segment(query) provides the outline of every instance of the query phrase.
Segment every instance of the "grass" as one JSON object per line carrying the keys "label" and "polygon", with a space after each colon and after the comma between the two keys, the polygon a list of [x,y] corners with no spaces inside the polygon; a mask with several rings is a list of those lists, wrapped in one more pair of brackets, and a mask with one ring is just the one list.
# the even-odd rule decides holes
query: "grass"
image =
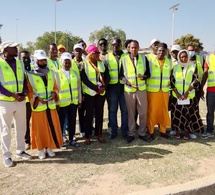
{"label": "grass", "polygon": [[[137,136],[131,144],[127,144],[120,136],[113,140],[108,140],[108,133],[104,129],[104,135],[107,141],[107,144],[100,144],[96,141],[88,147],[83,144],[83,140],[78,140],[81,144],[80,148],[70,148],[64,151],[56,150],[56,157],[43,160],[37,159],[37,150],[30,150],[29,153],[34,156],[34,160],[28,161],[17,160],[13,157],[18,165],[12,168],[5,168],[0,162],[0,194],[27,194],[31,195],[48,194],[125,194],[150,188],[155,188],[170,185],[183,183],[212,174],[215,169],[213,165],[215,153],[215,146],[214,139],[203,140],[199,138],[193,141],[189,141],[185,142],[180,140],[166,140],[160,137],[150,143],[143,142]],[[203,102],[201,102],[201,114],[204,119],[206,110]],[[15,153],[14,133],[13,135],[11,151]],[[105,113],[104,128],[107,129],[107,113]]]}

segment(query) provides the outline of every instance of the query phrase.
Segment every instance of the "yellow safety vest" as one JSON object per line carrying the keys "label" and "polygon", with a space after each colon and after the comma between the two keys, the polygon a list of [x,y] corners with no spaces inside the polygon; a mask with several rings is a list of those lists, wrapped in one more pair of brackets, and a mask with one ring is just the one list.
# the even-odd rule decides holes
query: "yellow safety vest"
{"label": "yellow safety vest", "polygon": [[163,92],[167,92],[169,91],[170,83],[170,72],[172,68],[172,61],[165,57],[165,60],[162,68],[162,72],[161,72],[159,63],[157,59],[152,60],[152,61],[150,64],[151,77],[147,79],[146,83],[147,91],[150,92],[157,92],[161,89]]}
{"label": "yellow safety vest", "polygon": [[[110,81],[109,84],[117,84],[119,81],[119,74],[120,66],[120,62],[118,63],[114,55],[112,54],[114,53],[109,53],[107,54],[105,59],[108,65],[109,73],[110,77]],[[128,54],[123,53],[120,58],[121,59]],[[121,81],[120,82],[121,84]]]}
{"label": "yellow safety vest", "polygon": [[[23,91],[24,77],[25,79],[24,70],[24,66],[21,61],[17,60],[16,61],[16,76],[14,73],[12,69],[8,63],[3,59],[0,58],[0,82],[3,87],[7,90],[12,93],[18,92],[22,92]],[[6,96],[0,93],[0,100],[3,101],[15,101],[15,98]]]}
{"label": "yellow safety vest", "polygon": [[151,61],[156,59],[156,56],[154,54],[150,53],[148,54],[146,54],[147,59],[150,61],[151,59]]}
{"label": "yellow safety vest", "polygon": [[50,70],[56,71],[62,68],[62,66],[60,62],[59,58],[57,58],[57,63],[58,67],[56,67],[56,65],[52,60],[48,58],[47,61],[47,65]]}
{"label": "yellow safety vest", "polygon": [[[173,75],[175,79],[175,87],[180,94],[183,95],[189,88],[192,82],[193,75],[195,70],[195,65],[192,65],[192,64],[188,66],[185,76],[185,78],[183,78],[183,73],[182,69],[180,65],[176,65],[173,69]],[[188,97],[189,99],[193,99],[195,95],[195,90],[193,90],[189,93]],[[172,92],[174,97],[177,98],[177,97],[174,91]]]}
{"label": "yellow safety vest", "polygon": [[198,77],[200,82],[202,81],[203,71],[203,67],[202,69],[203,63],[203,57],[198,55],[196,55],[196,64],[198,72]]}
{"label": "yellow safety vest", "polygon": [[[72,59],[71,63],[72,61],[72,65],[71,67],[78,75],[80,79],[80,74],[79,65],[76,61],[75,59],[76,58]],[[79,63],[84,63],[84,61],[83,61]]]}
{"label": "yellow safety vest", "polygon": [[[85,60],[84,65],[85,72],[90,82],[91,82],[95,85],[97,85],[98,80],[97,79],[97,74],[95,70],[92,66],[87,60],[86,62]],[[97,93],[97,92],[93,90],[88,87],[82,82],[82,87],[83,93],[85,93],[91,96],[95,96]],[[97,64],[98,70],[99,68],[100,73],[104,73],[105,71],[105,67],[103,63],[98,61]],[[99,95],[103,95],[105,94],[105,90],[104,93],[103,93]]]}
{"label": "yellow safety vest", "polygon": [[215,87],[215,54],[210,54],[210,55],[206,57],[206,61],[209,67],[208,72],[208,77],[207,86],[210,87]]}
{"label": "yellow safety vest", "polygon": [[[135,69],[132,61],[131,60],[130,55],[126,55],[126,56],[122,58],[122,62],[124,73],[125,78],[131,83],[139,87],[138,89],[139,90],[142,91],[146,89],[146,87],[145,80],[141,80],[135,76],[139,74],[144,75],[146,69],[145,60],[145,56],[138,54],[138,59],[136,67],[136,71]],[[134,88],[130,86],[126,85],[124,85],[124,91],[127,92],[136,92],[137,90],[137,89]]]}
{"label": "yellow safety vest", "polygon": [[[33,89],[34,94],[39,97],[43,99],[47,99],[51,97],[51,94],[53,91],[55,79],[55,75],[54,71],[50,70],[49,71],[47,75],[47,88],[45,85],[41,77],[37,75],[27,73],[28,78],[31,85]],[[50,109],[56,109],[56,104],[54,100],[50,101],[48,101],[47,104],[42,104],[40,101],[36,109],[33,109],[33,107],[32,107],[32,111],[36,112],[40,112],[46,110],[48,105],[49,110]]]}
{"label": "yellow safety vest", "polygon": [[60,69],[56,74],[56,79],[59,91],[59,100],[58,102],[60,107],[65,107],[71,104],[79,105],[78,104],[78,82],[79,78],[76,72],[71,69],[70,70],[70,79],[68,80],[64,73],[62,69]]}

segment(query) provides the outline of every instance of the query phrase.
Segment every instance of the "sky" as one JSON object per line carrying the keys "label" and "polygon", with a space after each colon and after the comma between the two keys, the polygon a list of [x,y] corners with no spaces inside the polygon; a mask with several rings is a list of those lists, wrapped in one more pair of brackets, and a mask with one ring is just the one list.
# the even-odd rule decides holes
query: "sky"
{"label": "sky", "polygon": [[1,10],[0,24],[2,24],[0,35],[3,41],[9,40],[21,43],[25,46],[27,41],[35,42],[37,37],[41,36],[46,32],[55,31],[55,3],[56,5],[56,27],[57,31],[70,32],[74,35],[82,38],[87,42],[91,32],[102,29],[105,26],[110,26],[114,29],[120,29],[126,32],[126,39],[134,39],[138,40],[141,48],[149,47],[150,42],[153,38],[157,38],[170,46],[172,41],[172,21],[173,11],[168,8],[179,3],[178,10],[175,11],[174,30],[174,38],[176,39],[187,34],[192,34],[202,42],[205,51],[215,51],[215,28],[213,24],[215,17],[214,11],[215,5],[215,0],[126,0],[108,0],[104,1],[98,0],[63,0],[55,2],[57,0],[0,0]]}

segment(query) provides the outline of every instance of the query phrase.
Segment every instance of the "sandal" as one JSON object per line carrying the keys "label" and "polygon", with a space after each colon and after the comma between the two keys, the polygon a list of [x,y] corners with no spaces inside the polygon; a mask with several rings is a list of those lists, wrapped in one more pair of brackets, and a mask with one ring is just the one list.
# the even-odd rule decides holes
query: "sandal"
{"label": "sandal", "polygon": [[90,139],[86,139],[84,143],[86,144],[84,145],[90,145],[91,143]]}
{"label": "sandal", "polygon": [[181,138],[180,135],[176,135],[175,138],[179,140]]}
{"label": "sandal", "polygon": [[98,142],[103,143],[105,143],[105,141],[103,137],[99,137],[97,138]]}
{"label": "sandal", "polygon": [[184,141],[188,141],[189,139],[189,137],[185,136],[183,138]]}

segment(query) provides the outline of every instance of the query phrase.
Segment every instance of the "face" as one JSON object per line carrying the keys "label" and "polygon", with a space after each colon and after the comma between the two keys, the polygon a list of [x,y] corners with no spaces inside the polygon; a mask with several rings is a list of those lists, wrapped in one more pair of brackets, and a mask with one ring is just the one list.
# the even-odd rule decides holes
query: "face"
{"label": "face", "polygon": [[190,51],[195,51],[195,48],[192,46],[188,46],[187,50]]}
{"label": "face", "polygon": [[44,69],[47,65],[47,60],[45,59],[41,59],[43,60],[37,60],[37,64],[41,67],[44,67]]}
{"label": "face", "polygon": [[158,47],[159,42],[156,42],[151,45],[153,46],[151,46],[154,53],[157,53]]}
{"label": "face", "polygon": [[75,57],[80,58],[82,57],[83,50],[80,48],[76,48],[74,51]]}
{"label": "face", "polygon": [[130,53],[130,44],[128,44],[126,48],[127,52]]}
{"label": "face", "polygon": [[98,44],[99,46],[99,50],[103,52],[106,52],[107,51],[107,47],[108,45],[106,41],[104,40],[100,40]]}
{"label": "face", "polygon": [[101,61],[100,56],[100,52],[94,52],[91,54],[91,58],[97,61]]}
{"label": "face", "polygon": [[166,49],[163,47],[159,47],[157,50],[157,55],[158,59],[164,59],[164,57],[166,54]]}
{"label": "face", "polygon": [[6,52],[8,56],[17,57],[18,55],[18,51],[17,47],[7,47],[6,49],[5,47],[5,52]]}
{"label": "face", "polygon": [[20,60],[22,60],[24,64],[30,64],[31,63],[30,54],[28,53],[21,53],[20,56]]}
{"label": "face", "polygon": [[71,67],[71,60],[67,59],[65,59],[63,63],[63,68],[67,71],[69,71]]}
{"label": "face", "polygon": [[130,45],[130,52],[132,56],[137,56],[138,54],[139,49],[139,45],[135,42],[131,42]]}
{"label": "face", "polygon": [[177,56],[179,52],[180,51],[174,50],[170,52],[172,53],[171,54],[174,59],[177,59]]}
{"label": "face", "polygon": [[57,56],[58,52],[57,47],[56,45],[50,45],[49,48],[49,53],[51,57],[58,57],[58,54]]}
{"label": "face", "polygon": [[179,57],[181,62],[183,63],[187,63],[188,59],[188,54],[186,52],[182,52],[182,54],[181,52]]}
{"label": "face", "polygon": [[118,40],[114,40],[112,43],[112,48],[113,52],[117,52],[117,51],[121,50],[121,42]]}
{"label": "face", "polygon": [[64,53],[66,50],[64,48],[60,48],[58,51],[58,57],[60,57],[62,53]]}

